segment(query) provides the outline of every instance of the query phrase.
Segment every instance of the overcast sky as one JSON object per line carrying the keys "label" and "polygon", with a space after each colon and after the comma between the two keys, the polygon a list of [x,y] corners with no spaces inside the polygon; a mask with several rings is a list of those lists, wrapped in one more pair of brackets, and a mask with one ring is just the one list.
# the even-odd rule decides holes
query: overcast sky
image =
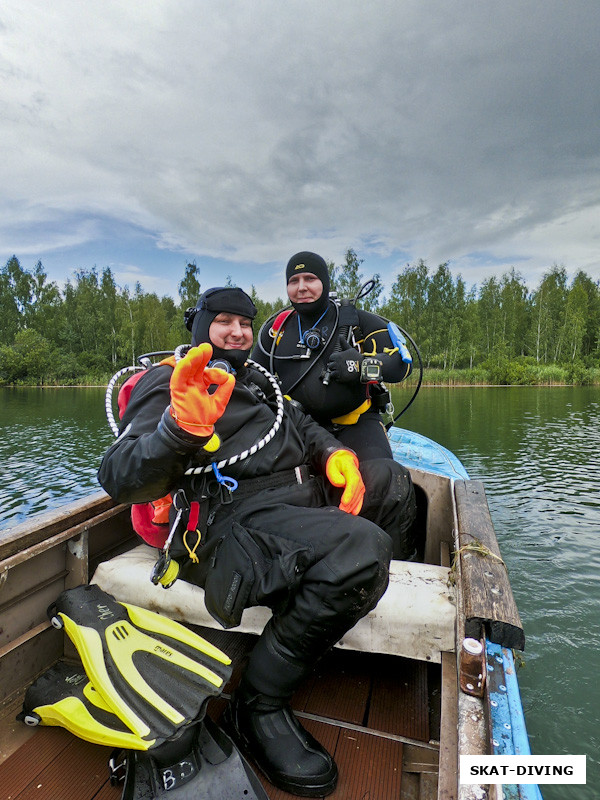
{"label": "overcast sky", "polygon": [[174,295],[188,259],[199,264],[203,288],[231,279],[247,289],[252,283],[266,300],[284,295],[284,264],[297,250],[310,249],[339,264],[347,247],[355,248],[366,276],[379,271],[389,285],[404,266],[422,257],[433,271],[444,260],[471,285],[515,267],[532,289],[554,262],[565,266],[571,279],[579,269],[600,280],[600,0],[368,0],[51,0],[4,0],[0,6],[0,263],[15,254],[29,270],[40,258],[50,278],[62,285],[74,270],[111,267],[119,284]]}

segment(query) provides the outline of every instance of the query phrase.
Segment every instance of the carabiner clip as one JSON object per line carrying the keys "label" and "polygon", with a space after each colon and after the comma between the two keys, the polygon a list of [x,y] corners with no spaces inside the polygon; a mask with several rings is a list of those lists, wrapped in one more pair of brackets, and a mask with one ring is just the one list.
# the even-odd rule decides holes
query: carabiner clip
{"label": "carabiner clip", "polygon": [[231,477],[227,476],[223,476],[219,470],[216,463],[213,461],[212,466],[213,472],[217,481],[227,490],[231,493],[235,491],[238,487],[238,481]]}
{"label": "carabiner clip", "polygon": [[173,496],[173,505],[176,511],[178,511],[180,515],[185,510],[189,510],[190,506],[186,495],[184,489],[179,489]]}

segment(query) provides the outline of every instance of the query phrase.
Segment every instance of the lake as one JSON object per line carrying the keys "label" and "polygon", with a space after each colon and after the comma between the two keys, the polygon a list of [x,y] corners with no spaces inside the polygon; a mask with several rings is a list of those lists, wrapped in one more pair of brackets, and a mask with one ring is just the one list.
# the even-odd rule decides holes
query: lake
{"label": "lake", "polygon": [[[473,478],[485,481],[489,506],[526,633],[525,665],[518,673],[532,750],[535,754],[587,754],[588,786],[542,786],[544,800],[585,800],[600,797],[600,389],[596,387],[564,387],[432,388],[425,388],[397,424],[433,438],[457,454]],[[115,438],[107,425],[104,408],[104,388],[26,389],[1,389],[0,446],[0,531],[35,514],[98,490],[95,476],[103,452]],[[398,411],[411,393],[403,389],[393,396]]]}

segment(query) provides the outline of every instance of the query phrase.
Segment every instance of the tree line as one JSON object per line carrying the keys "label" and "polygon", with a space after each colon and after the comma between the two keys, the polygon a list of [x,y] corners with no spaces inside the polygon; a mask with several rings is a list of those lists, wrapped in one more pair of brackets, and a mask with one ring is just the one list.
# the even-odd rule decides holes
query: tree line
{"label": "tree line", "polygon": [[[500,277],[489,277],[471,288],[444,263],[432,271],[423,260],[405,266],[396,276],[387,298],[379,274],[366,275],[355,251],[349,248],[342,264],[329,263],[332,287],[339,298],[362,295],[357,304],[397,322],[417,344],[428,381],[507,384],[600,382],[600,284],[581,270],[570,281],[564,266],[553,265],[546,272],[532,291],[514,268]],[[201,291],[201,270],[194,262],[185,265],[178,288],[178,301],[144,291],[141,285],[119,287],[110,268],[76,271],[62,288],[49,279],[40,260],[31,270],[23,267],[15,255],[0,270],[0,382],[5,385],[103,383],[120,367],[134,363],[143,353],[171,350],[190,339],[183,322],[184,309],[194,305]],[[254,287],[242,287],[249,291],[258,309],[255,332],[262,322],[286,304],[281,297],[272,302],[261,300]]]}

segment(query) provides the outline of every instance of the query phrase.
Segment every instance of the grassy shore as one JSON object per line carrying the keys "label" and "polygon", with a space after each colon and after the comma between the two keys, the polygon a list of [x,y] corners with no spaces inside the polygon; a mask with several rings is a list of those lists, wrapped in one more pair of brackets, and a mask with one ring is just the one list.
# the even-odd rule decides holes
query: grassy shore
{"label": "grassy shore", "polygon": [[[565,366],[559,365],[540,365],[524,362],[508,362],[494,366],[481,366],[468,369],[449,369],[429,368],[424,370],[422,386],[529,386],[600,385],[600,367],[586,367],[577,363]],[[112,376],[88,375],[79,376],[66,384],[64,380],[47,380],[42,383],[38,380],[31,378],[11,384],[0,382],[0,386],[24,386],[54,388],[81,387],[92,388],[106,387]],[[401,385],[407,387],[415,386],[418,380],[418,368],[414,368],[413,374]]]}
{"label": "grassy shore", "polygon": [[[510,362],[496,367],[478,367],[470,369],[445,369],[430,368],[423,371],[423,386],[554,386],[577,385],[600,385],[600,367],[587,368],[582,365],[574,364],[569,366],[524,364],[516,362]],[[415,369],[413,373],[406,381],[405,385],[416,385],[419,371]]]}

